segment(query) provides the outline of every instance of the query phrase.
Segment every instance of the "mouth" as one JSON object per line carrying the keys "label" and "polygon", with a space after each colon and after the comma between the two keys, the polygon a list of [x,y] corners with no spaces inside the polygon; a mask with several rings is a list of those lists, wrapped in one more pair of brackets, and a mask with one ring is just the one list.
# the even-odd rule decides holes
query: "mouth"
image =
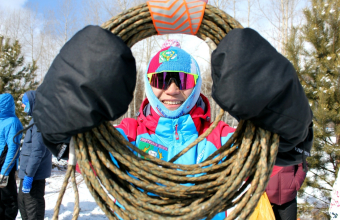
{"label": "mouth", "polygon": [[169,105],[179,105],[183,104],[183,101],[173,100],[174,101],[166,100],[161,101],[164,103],[162,104]]}

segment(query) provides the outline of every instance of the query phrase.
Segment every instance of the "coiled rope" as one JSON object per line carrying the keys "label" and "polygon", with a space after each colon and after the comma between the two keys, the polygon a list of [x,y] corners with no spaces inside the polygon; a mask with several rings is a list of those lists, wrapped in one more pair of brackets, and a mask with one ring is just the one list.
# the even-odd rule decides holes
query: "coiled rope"
{"label": "coiled rope", "polygon": [[[158,34],[153,24],[147,4],[145,3],[130,9],[112,18],[106,22],[102,26],[103,28],[109,30],[114,34],[122,38],[122,39],[130,48],[139,41],[151,36]],[[218,9],[215,7],[207,4],[205,10],[203,18],[199,29],[196,36],[204,40],[210,38],[217,46],[229,31],[235,28],[243,28],[241,24],[229,15],[223,11]]]}
{"label": "coiled rope", "polygon": [[[225,219],[247,219],[253,211],[266,186],[275,161],[279,142],[279,136],[254,126],[250,121],[241,121],[232,137],[221,148],[200,164],[188,165],[174,164],[173,162],[207,136],[216,126],[225,112],[222,110],[209,129],[196,140],[168,162],[152,157],[130,143],[108,122],[104,123],[88,132],[74,136],[70,145],[70,153],[74,147],[76,157],[86,185],[97,203],[109,219],[118,219],[117,215],[124,219],[211,219],[218,213],[234,206],[234,210]],[[138,41],[157,33],[153,26],[149,11],[146,4],[142,4],[114,17],[101,26],[121,37],[130,48]],[[240,24],[224,12],[207,4],[202,22],[197,36],[205,41],[208,37],[217,44],[232,28],[243,28]],[[59,208],[70,174],[74,175],[75,165],[71,163],[68,168],[64,183],[63,189],[60,193],[53,219],[58,219]],[[77,219],[79,212],[76,204],[73,219]],[[117,164],[112,162],[110,154],[116,159]],[[135,155],[133,151],[137,152],[141,157]],[[116,200],[124,207],[117,205]],[[78,193],[75,187],[76,199]],[[93,165],[94,172],[89,164]],[[75,178],[72,179],[75,186]]]}

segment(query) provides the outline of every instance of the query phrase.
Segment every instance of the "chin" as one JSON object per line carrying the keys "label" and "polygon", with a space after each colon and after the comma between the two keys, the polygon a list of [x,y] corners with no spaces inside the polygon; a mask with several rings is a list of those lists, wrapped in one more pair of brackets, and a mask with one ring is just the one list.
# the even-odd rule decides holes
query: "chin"
{"label": "chin", "polygon": [[177,110],[180,106],[168,107],[166,106],[167,109],[171,111]]}
{"label": "chin", "polygon": [[179,107],[175,108],[168,108],[168,110],[174,111],[178,109]]}

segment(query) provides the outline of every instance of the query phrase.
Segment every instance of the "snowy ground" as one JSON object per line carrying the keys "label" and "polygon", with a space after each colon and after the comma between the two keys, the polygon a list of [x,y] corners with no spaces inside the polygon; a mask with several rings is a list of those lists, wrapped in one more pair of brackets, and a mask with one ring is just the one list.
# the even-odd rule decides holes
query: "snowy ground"
{"label": "snowy ground", "polygon": [[[103,212],[96,203],[89,191],[82,177],[79,173],[76,173],[76,180],[78,187],[79,197],[79,201],[80,213],[78,219],[81,220],[101,220],[108,219]],[[52,169],[52,174],[50,178],[46,179],[45,194],[45,216],[44,220],[51,220],[53,216],[55,206],[57,202],[60,189],[61,189],[65,174],[66,174],[66,170],[60,170],[57,168]],[[74,204],[74,192],[71,183],[69,183],[61,204],[59,215],[59,220],[71,220],[73,212]],[[19,211],[16,220],[22,220]],[[228,212],[230,213],[232,209],[229,209]],[[19,182],[17,182],[18,186],[19,188]]]}
{"label": "snowy ground", "polygon": [[[100,219],[98,220],[108,219],[102,211],[97,205],[95,201],[92,196],[88,190],[84,181],[81,175],[77,173],[76,177],[78,185],[79,197],[79,205],[80,209],[79,220],[87,220]],[[45,196],[45,220],[52,219],[53,213],[64,178],[66,170],[58,170],[58,168],[54,168],[52,171],[52,174],[50,178],[46,179]],[[71,184],[69,184],[65,193],[60,209],[59,216],[59,220],[71,220],[74,206],[74,192]],[[20,211],[16,219],[21,220]]]}

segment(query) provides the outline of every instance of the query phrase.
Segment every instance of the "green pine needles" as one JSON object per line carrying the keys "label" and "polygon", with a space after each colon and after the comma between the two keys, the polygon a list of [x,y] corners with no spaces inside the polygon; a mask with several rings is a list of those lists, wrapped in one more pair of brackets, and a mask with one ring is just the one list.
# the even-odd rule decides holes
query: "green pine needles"
{"label": "green pine needles", "polygon": [[340,0],[310,0],[311,7],[304,10],[304,15],[305,21],[303,26],[293,28],[286,46],[286,56],[293,64],[297,71],[299,77],[307,96],[314,115],[314,142],[310,157],[307,159],[309,170],[308,176],[299,194],[306,202],[300,206],[300,213],[309,213],[313,219],[329,219],[328,211],[330,200],[330,193],[338,170],[340,166],[340,149],[339,145],[340,139]]}
{"label": "green pine needles", "polygon": [[7,38],[0,36],[0,94],[5,93],[10,93],[14,98],[16,106],[16,114],[24,126],[27,125],[30,119],[28,118],[26,113],[24,113],[21,104],[21,95],[30,90],[35,90],[39,84],[35,80],[37,67],[35,61],[32,63],[25,63],[24,58],[21,52],[21,46],[17,40],[13,41]]}

